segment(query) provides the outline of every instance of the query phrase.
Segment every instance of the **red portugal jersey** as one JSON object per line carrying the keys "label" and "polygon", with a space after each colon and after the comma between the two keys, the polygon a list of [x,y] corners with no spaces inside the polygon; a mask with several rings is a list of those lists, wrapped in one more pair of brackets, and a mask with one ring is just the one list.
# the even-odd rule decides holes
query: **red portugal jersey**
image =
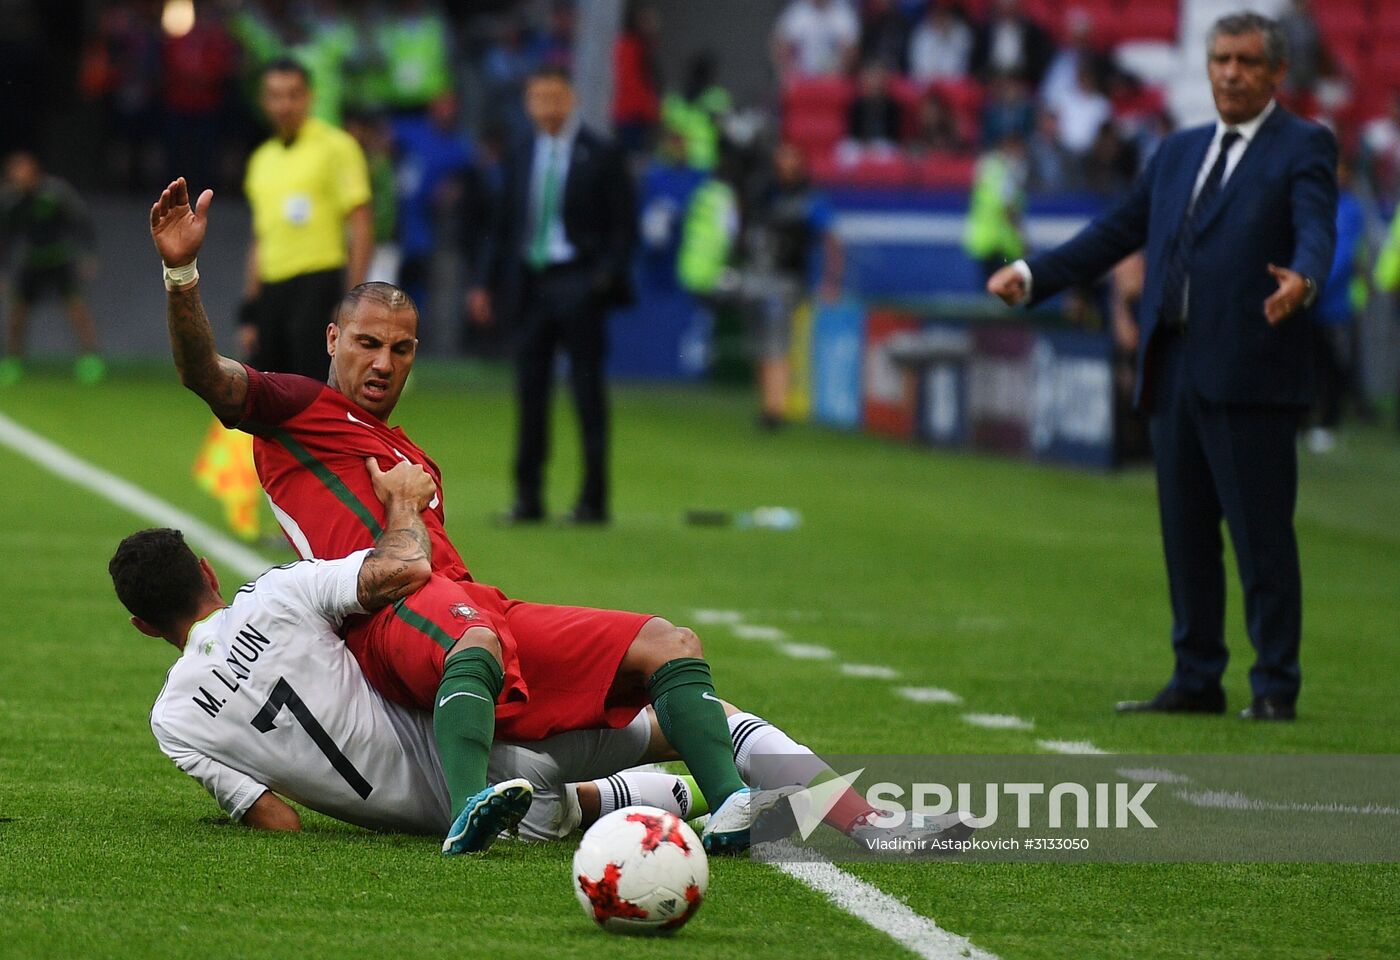
{"label": "red portugal jersey", "polygon": [[365,465],[366,458],[375,456],[381,469],[388,470],[402,459],[426,468],[438,484],[438,493],[422,516],[432,542],[432,570],[452,580],[472,580],[466,567],[445,533],[440,471],[434,462],[397,427],[391,428],[325,384],[299,375],[260,372],[248,367],[248,397],[237,427],[253,435],[256,471],[285,535],[302,558],[335,559],[374,545],[386,517]]}

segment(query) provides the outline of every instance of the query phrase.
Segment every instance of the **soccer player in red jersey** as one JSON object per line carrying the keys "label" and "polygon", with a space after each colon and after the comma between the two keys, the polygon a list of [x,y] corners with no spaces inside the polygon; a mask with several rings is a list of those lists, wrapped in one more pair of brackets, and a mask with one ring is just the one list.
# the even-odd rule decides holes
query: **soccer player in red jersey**
{"label": "soccer player in red jersey", "polygon": [[346,641],[370,681],[387,696],[407,706],[433,710],[435,733],[460,825],[483,795],[487,754],[494,735],[528,742],[570,729],[624,726],[650,701],[665,736],[687,764],[715,814],[705,832],[706,848],[714,852],[742,850],[759,800],[743,785],[736,767],[726,717],[695,633],[658,617],[635,613],[533,604],[507,598],[497,589],[474,582],[445,533],[439,469],[401,430],[387,425],[412,366],[417,344],[417,311],[409,297],[390,284],[364,284],[349,293],[327,331],[328,383],[294,375],[261,373],[218,354],[199,294],[195,258],[204,240],[212,191],[205,191],[192,206],[184,178],[171,182],[151,209],[151,231],[165,267],[169,332],[179,377],[222,421],[253,433],[256,469],[287,537],[303,557],[336,558],[373,545],[385,519],[364,464],[371,457],[385,470],[401,460],[417,463],[432,474],[440,489],[423,516],[431,541],[432,580],[408,599],[347,627]]}

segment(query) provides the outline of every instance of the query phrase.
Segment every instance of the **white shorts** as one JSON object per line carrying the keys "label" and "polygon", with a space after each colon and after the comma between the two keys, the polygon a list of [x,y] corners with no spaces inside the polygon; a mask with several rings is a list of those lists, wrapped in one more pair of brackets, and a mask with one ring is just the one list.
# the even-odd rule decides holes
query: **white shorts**
{"label": "white shorts", "polygon": [[488,781],[494,782],[517,777],[527,778],[535,789],[530,809],[519,828],[521,838],[536,841],[561,839],[578,827],[581,816],[576,795],[567,785],[606,777],[639,764],[649,744],[651,732],[650,711],[643,709],[627,727],[612,729],[591,729],[565,732],[540,741],[525,743],[496,742],[493,746],[488,767]]}

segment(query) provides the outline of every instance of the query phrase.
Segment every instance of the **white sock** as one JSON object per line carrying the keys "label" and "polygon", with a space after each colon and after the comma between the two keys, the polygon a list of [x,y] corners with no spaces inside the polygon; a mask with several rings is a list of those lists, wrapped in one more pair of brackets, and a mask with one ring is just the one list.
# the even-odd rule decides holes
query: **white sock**
{"label": "white sock", "polygon": [[[796,742],[779,728],[751,713],[738,713],[727,718],[734,747],[735,762],[742,779],[751,786],[760,789],[772,789],[794,785],[806,786],[820,774],[831,772],[827,764],[807,747]],[[754,764],[754,756],[761,757],[761,762]]]}
{"label": "white sock", "polygon": [[[773,789],[794,785],[807,787],[817,778],[830,779],[837,776],[826,762],[807,747],[794,741],[783,731],[753,714],[742,713],[728,717],[735,753],[736,765],[745,783],[762,790]],[[855,790],[846,789],[824,817],[824,821],[837,829],[848,833],[874,810]]]}
{"label": "white sock", "polygon": [[682,777],[668,773],[626,771],[593,781],[600,798],[599,818],[626,806],[643,805],[656,807],[686,819],[693,802],[690,786]]}

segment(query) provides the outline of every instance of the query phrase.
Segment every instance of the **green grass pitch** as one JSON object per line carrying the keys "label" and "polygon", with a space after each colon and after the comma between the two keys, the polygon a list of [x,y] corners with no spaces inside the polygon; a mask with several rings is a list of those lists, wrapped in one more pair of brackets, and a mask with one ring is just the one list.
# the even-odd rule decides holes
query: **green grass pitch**
{"label": "green grass pitch", "polygon": [[[449,531],[477,577],[527,599],[644,609],[687,624],[697,609],[722,608],[836,652],[836,660],[795,659],[720,625],[699,628],[721,692],[826,753],[1036,752],[1038,739],[1087,740],[1116,753],[1397,753],[1400,744],[1400,447],[1391,433],[1355,430],[1332,458],[1304,458],[1299,523],[1305,582],[1304,692],[1297,725],[1257,726],[1226,718],[1115,718],[1114,700],[1153,692],[1168,674],[1167,614],[1151,477],[1141,470],[1106,477],[966,455],[942,454],[811,428],[759,435],[747,396],[707,390],[620,388],[615,395],[615,524],[610,530],[498,530],[487,518],[507,503],[512,407],[499,374],[455,366],[426,369],[401,406],[401,423],[438,461],[445,476]],[[621,940],[594,929],[574,903],[567,872],[573,845],[498,845],[488,858],[443,860],[434,839],[372,835],[310,814],[302,836],[260,836],[224,821],[210,798],[157,751],[146,717],[174,651],[133,632],[112,595],[104,567],[117,540],[145,522],[6,451],[0,526],[0,957],[763,957],[901,956],[895,942],[774,869],[745,861],[715,862],[708,901],[690,927],[668,941]],[[1400,868],[1394,865],[1058,865],[856,864],[847,869],[1000,958],[1386,958],[1400,955]],[[0,395],[0,413],[207,521],[220,515],[188,477],[208,415],[164,367],[126,369],[93,390],[42,372]],[[685,527],[687,507],[745,509],[770,503],[800,509],[805,523],[791,533]],[[559,405],[550,491],[556,513],[570,505],[577,474],[572,414]],[[1233,708],[1246,704],[1248,651],[1237,587],[1231,582],[1227,687]],[[895,684],[956,689],[966,707],[910,702],[891,694]],[[959,721],[965,709],[1033,719],[1035,731],[981,729]],[[882,664],[900,672],[898,682],[842,675],[835,662]]]}

